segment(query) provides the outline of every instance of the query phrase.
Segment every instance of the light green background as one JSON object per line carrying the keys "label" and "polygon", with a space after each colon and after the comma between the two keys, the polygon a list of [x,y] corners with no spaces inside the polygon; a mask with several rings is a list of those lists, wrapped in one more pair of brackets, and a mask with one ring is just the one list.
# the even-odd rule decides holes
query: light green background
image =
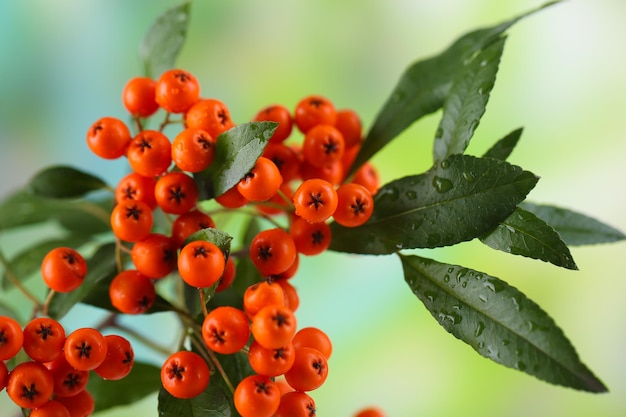
{"label": "light green background", "polygon": [[[565,271],[544,263],[498,253],[474,241],[451,248],[420,252],[441,261],[462,264],[508,280],[547,310],[570,338],[584,361],[609,387],[610,394],[593,395],[553,386],[488,361],[441,329],[404,283],[398,258],[326,255],[302,260],[301,272],[293,281],[302,295],[298,317],[301,326],[314,325],[326,330],[335,343],[328,382],[313,394],[321,416],[349,416],[360,407],[376,403],[392,417],[451,416],[620,417],[626,415],[626,323],[624,243],[572,249],[580,271]],[[355,108],[368,127],[404,68],[414,60],[438,53],[460,35],[479,26],[491,25],[540,5],[540,1],[449,0],[195,1],[188,38],[178,63],[198,76],[203,94],[225,100],[237,122],[247,121],[264,105],[279,102],[292,108],[303,96],[314,93],[330,97],[338,106]],[[626,2],[619,0],[570,0],[544,11],[519,23],[511,30],[495,88],[485,115],[467,152],[480,155],[499,137],[520,126],[526,127],[521,141],[510,160],[543,177],[528,200],[561,205],[589,214],[626,231],[624,214],[626,75]],[[86,128],[102,115],[125,117],[119,96],[126,81],[141,71],[136,47],[153,18],[178,1],[76,0],[0,0],[0,199],[19,186],[41,167],[64,162],[103,176],[113,183],[125,173],[124,161],[103,161],[90,154],[85,143]],[[417,123],[374,159],[385,181],[429,168],[431,145],[440,112]],[[156,398],[150,397],[131,409],[113,409],[106,416],[156,415]],[[0,235],[0,246],[11,255],[36,233],[31,231],[17,237]],[[66,319],[67,328],[94,324],[98,317],[89,309]],[[156,317],[137,321],[152,333],[159,324],[174,333],[171,321]],[[4,393],[0,393],[0,417],[15,415]],[[11,292],[1,297],[18,299]]]}

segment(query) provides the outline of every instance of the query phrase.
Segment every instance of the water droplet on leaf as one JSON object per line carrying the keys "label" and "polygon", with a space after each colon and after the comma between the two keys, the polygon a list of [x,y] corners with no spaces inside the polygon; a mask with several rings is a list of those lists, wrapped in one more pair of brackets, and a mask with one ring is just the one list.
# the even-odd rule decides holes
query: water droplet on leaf
{"label": "water droplet on leaf", "polygon": [[453,183],[448,179],[437,176],[434,176],[432,181],[432,185],[435,187],[436,191],[440,193],[444,193],[450,191],[453,187]]}
{"label": "water droplet on leaf", "polygon": [[484,322],[480,321],[479,321],[474,331],[474,335],[475,337],[479,337],[483,332],[485,328],[485,326]]}

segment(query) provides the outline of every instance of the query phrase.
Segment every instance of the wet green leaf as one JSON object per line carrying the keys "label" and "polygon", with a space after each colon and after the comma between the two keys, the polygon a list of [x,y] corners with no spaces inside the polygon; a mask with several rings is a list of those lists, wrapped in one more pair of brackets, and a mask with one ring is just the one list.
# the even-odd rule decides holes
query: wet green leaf
{"label": "wet green leaf", "polygon": [[403,249],[440,247],[454,244],[481,236],[493,229],[503,220],[511,214],[539,179],[533,174],[509,163],[489,158],[479,158],[467,155],[452,155],[423,174],[403,178],[390,182],[379,189],[374,200],[374,212],[367,224],[354,228],[342,227],[335,223],[331,225],[332,236],[331,249],[337,251],[368,254],[387,254]]}
{"label": "wet green leaf", "polygon": [[220,385],[210,383],[205,391],[191,399],[182,399],[176,398],[169,394],[165,389],[161,388],[158,398],[158,412],[159,417],[230,417],[234,415],[231,411],[231,407],[228,398]]}
{"label": "wet green leaf", "polygon": [[217,140],[215,157],[210,167],[206,170],[194,176],[196,180],[203,199],[209,199],[222,194],[237,184],[253,167],[256,161],[263,151],[278,125],[276,122],[250,122],[240,124],[221,134]]}
{"label": "wet green leaf", "polygon": [[535,10],[494,26],[473,31],[459,38],[446,50],[437,56],[416,62],[407,68],[378,114],[351,169],[350,175],[399,134],[420,118],[441,108],[451,88],[453,81],[463,69],[467,61],[480,51],[498,40],[506,30],[523,18],[557,2],[550,2]]}
{"label": "wet green leaf", "polygon": [[516,145],[520,138],[524,128],[518,128],[507,135],[494,144],[484,155],[484,157],[505,160],[509,157]]}
{"label": "wet green leaf", "polygon": [[28,184],[28,188],[30,192],[41,197],[54,198],[74,198],[81,197],[90,192],[105,188],[108,186],[103,180],[93,175],[68,166],[52,166],[44,169],[35,174]]}
{"label": "wet green leaf", "polygon": [[174,67],[178,56],[184,44],[188,28],[190,15],[191,2],[185,2],[168,10],[156,19],[142,39],[139,50],[140,57],[143,63],[145,76],[153,78],[157,78],[165,71]]}
{"label": "wet green leaf", "polygon": [[549,225],[530,212],[518,207],[515,211],[488,234],[480,238],[483,243],[495,249],[509,253],[546,261],[558,266],[574,270],[578,269],[567,246],[561,239],[558,233]]}
{"label": "wet green leaf", "polygon": [[[34,275],[34,273],[40,270],[42,260],[49,251],[58,247],[70,247],[76,249],[85,243],[89,240],[89,236],[79,235],[70,235],[63,237],[37,242],[33,245],[26,248],[15,254],[9,261],[9,268],[15,276],[22,282]],[[5,271],[2,277],[2,288],[7,289],[11,286],[10,281],[7,280]]]}
{"label": "wet green leaf", "polygon": [[580,360],[573,346],[550,316],[522,293],[502,280],[474,270],[455,265],[443,264],[421,256],[401,256],[405,279],[412,291],[424,304],[428,310],[444,329],[469,345],[481,355],[501,364],[527,373],[547,382],[590,392],[606,392],[606,387]]}
{"label": "wet green leaf", "polygon": [[547,205],[542,205],[525,202],[520,206],[528,211],[533,213],[538,217],[546,222],[556,230],[566,244],[574,246],[579,245],[586,245],[608,243],[619,241],[626,239],[626,235],[620,231],[591,217],[568,209]]}
{"label": "wet green leaf", "polygon": [[161,388],[160,371],[159,367],[149,364],[135,362],[131,371],[127,376],[119,380],[105,380],[100,377],[94,372],[90,374],[87,388],[93,396],[95,400],[95,411],[97,412],[110,409],[114,407],[132,404],[157,391]]}
{"label": "wet green leaf", "polygon": [[501,38],[479,52],[468,65],[464,66],[455,79],[443,105],[443,115],[436,132],[433,151],[434,161],[440,161],[451,155],[463,153],[467,147],[481,118],[485,111],[488,100],[495,81],[506,38]]}

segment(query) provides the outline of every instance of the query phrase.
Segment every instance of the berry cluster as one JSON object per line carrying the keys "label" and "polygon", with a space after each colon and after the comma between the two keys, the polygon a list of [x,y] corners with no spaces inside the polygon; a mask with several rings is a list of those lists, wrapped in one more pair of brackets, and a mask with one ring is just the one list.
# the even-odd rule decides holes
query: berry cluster
{"label": "berry cluster", "polygon": [[[330,220],[351,228],[367,222],[373,211],[373,195],[378,187],[378,175],[370,163],[363,164],[349,180],[345,177],[362,143],[362,129],[358,115],[353,110],[338,110],[323,96],[308,96],[298,103],[293,114],[283,105],[272,105],[258,112],[252,121],[277,121],[276,129],[251,169],[233,187],[215,198],[220,212],[242,211],[266,220],[266,225],[245,247],[235,253],[208,237],[195,239],[196,232],[219,229],[209,212],[202,210],[198,202],[203,191],[194,175],[211,168],[222,134],[235,126],[226,104],[216,99],[201,98],[198,80],[187,71],[176,69],[164,72],[157,81],[144,77],[131,78],[123,90],[123,104],[135,122],[135,135],[124,121],[114,117],[102,117],[87,130],[86,141],[93,154],[106,159],[127,158],[131,171],[114,187],[115,203],[110,215],[110,226],[115,237],[118,256],[118,272],[108,286],[111,305],[124,314],[143,314],[152,308],[157,297],[157,282],[175,272],[187,286],[198,289],[203,316],[197,317],[181,308],[176,310],[188,327],[188,338],[161,366],[161,383],[173,398],[192,399],[207,389],[213,372],[219,372],[232,393],[234,406],[243,417],[315,416],[315,403],[308,393],[320,387],[327,378],[332,345],[328,335],[316,327],[298,328],[295,313],[299,305],[299,295],[290,280],[298,270],[300,255],[318,255],[329,247],[331,240]],[[66,338],[62,367],[65,378],[86,379],[90,369],[111,380],[122,376],[121,363],[132,366],[132,351],[128,342],[116,336],[103,336],[95,329],[80,329]],[[83,281],[87,266],[81,255],[72,248],[56,248],[42,262],[42,277],[53,293],[74,291]],[[208,299],[230,287],[236,278],[237,263],[247,256],[259,278],[242,293],[240,306],[225,305],[209,306]],[[29,365],[48,375],[37,382],[36,396],[28,382],[9,382],[10,396],[36,397],[39,402],[17,402],[27,408],[39,408],[53,396],[60,403],[65,396],[52,390],[53,371],[38,365]],[[253,374],[230,382],[216,355],[246,354]],[[157,111],[165,112],[165,119],[156,130],[143,127]],[[179,123],[183,128],[172,140],[164,133],[166,126]],[[296,129],[304,139],[291,140]],[[170,119],[175,114],[183,116],[177,120]],[[276,218],[282,214],[285,225]],[[47,383],[50,392],[42,390]]]}
{"label": "berry cluster", "polygon": [[[0,316],[0,390],[6,388],[7,394],[17,406],[31,410],[29,417],[86,417],[94,411],[94,400],[86,387],[91,370],[107,380],[119,380],[130,374],[134,361],[133,350],[128,340],[118,335],[104,335],[95,328],[80,328],[67,335],[62,325],[57,321],[48,317],[33,318],[23,329],[15,319],[5,316]],[[5,361],[15,358],[22,349],[30,359],[17,364],[9,371]],[[43,266],[52,267],[50,259],[46,258]],[[44,269],[49,273],[51,269]]]}

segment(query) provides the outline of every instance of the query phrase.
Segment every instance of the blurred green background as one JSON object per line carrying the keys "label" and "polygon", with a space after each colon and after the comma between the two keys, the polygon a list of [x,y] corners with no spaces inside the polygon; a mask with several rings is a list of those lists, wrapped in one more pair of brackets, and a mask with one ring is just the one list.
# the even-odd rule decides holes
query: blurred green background
{"label": "blurred green background", "polygon": [[[609,386],[609,394],[593,395],[553,386],[490,362],[440,328],[404,283],[397,257],[362,257],[331,254],[302,260],[301,273],[292,281],[300,291],[301,305],[298,315],[300,326],[317,325],[328,332],[335,344],[328,380],[314,395],[320,416],[349,416],[364,405],[377,404],[392,417],[502,416],[605,417],[626,416],[626,322],[624,244],[572,248],[580,272],[565,271],[548,264],[499,253],[473,241],[449,248],[420,252],[438,260],[468,266],[505,279],[540,304],[558,322],[586,364]],[[262,106],[277,102],[292,108],[303,96],[314,93],[328,96],[337,106],[357,109],[367,129],[406,65],[439,52],[464,33],[478,27],[497,23],[542,4],[533,0],[438,0],[198,1],[193,3],[188,39],[177,64],[198,76],[203,94],[226,101],[236,122],[248,121]],[[493,96],[468,151],[479,156],[497,139],[521,125],[525,132],[510,161],[543,177],[528,199],[568,207],[596,217],[626,231],[624,184],[626,179],[624,114],[626,110],[626,56],[624,52],[626,4],[623,0],[573,0],[554,6],[517,24],[510,32]],[[125,81],[141,72],[138,43],[154,18],[179,0],[128,1],[124,0],[3,0],[0,5],[0,200],[25,183],[42,166],[64,163],[92,172],[114,183],[126,173],[125,161],[102,161],[88,151],[84,134],[93,121],[105,115],[125,117],[120,97]],[[435,113],[416,124],[374,158],[384,181],[423,171],[430,166],[432,139],[441,113]],[[156,415],[156,396],[152,396],[131,408],[111,410],[101,416]],[[0,246],[9,256],[40,232],[32,230],[18,235],[0,235]],[[161,325],[176,335],[172,320],[156,317],[126,321],[152,332]],[[68,329],[96,323],[97,312],[87,309],[65,321]],[[4,393],[0,393],[0,416],[15,415]],[[139,355],[157,364],[161,358],[139,350]],[[11,292],[1,298],[20,299]]]}

